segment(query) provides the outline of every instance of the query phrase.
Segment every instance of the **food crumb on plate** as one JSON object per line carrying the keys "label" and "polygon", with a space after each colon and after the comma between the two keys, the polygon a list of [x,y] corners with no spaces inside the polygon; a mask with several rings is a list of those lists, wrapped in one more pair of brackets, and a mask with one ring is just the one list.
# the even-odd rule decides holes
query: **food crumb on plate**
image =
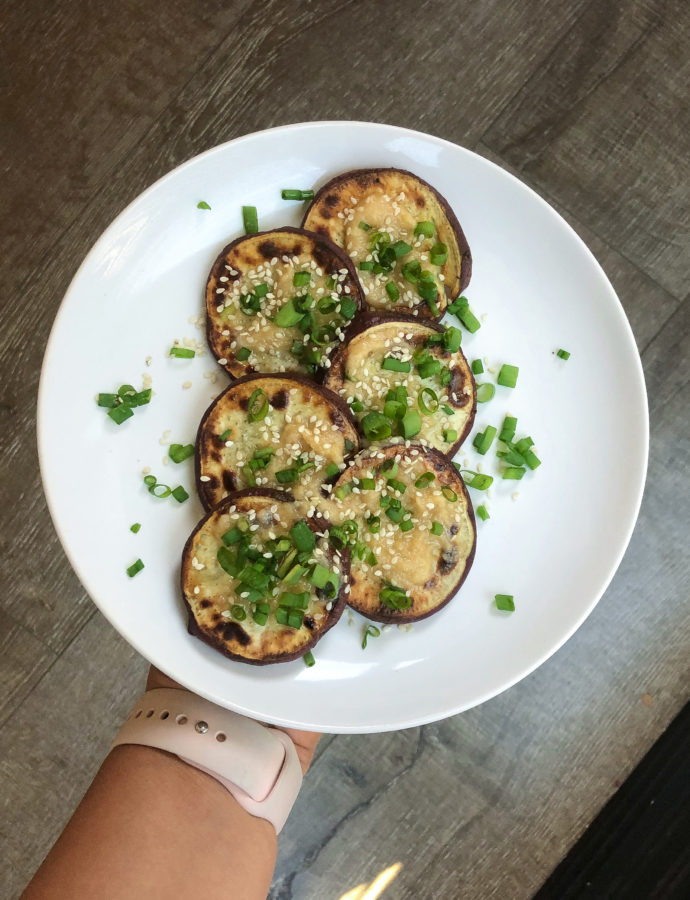
{"label": "food crumb on plate", "polygon": [[653,698],[651,694],[645,692],[641,698],[643,704],[647,707],[651,707],[653,703]]}
{"label": "food crumb on plate", "polygon": [[517,500],[519,496],[519,492],[516,491],[511,494],[511,498],[514,502],[515,501]]}
{"label": "food crumb on plate", "polygon": [[149,466],[145,466],[142,470],[142,475],[146,475],[150,474],[151,470],[151,467]]}
{"label": "food crumb on plate", "polygon": [[185,390],[189,389],[192,385],[192,381],[185,381],[182,385],[182,389]]}

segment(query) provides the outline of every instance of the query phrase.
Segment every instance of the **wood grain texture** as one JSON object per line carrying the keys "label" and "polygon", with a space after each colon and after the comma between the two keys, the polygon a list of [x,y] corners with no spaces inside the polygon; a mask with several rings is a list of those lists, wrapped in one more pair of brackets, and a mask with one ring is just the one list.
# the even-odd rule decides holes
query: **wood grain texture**
{"label": "wood grain texture", "polygon": [[688,469],[687,398],[689,321],[680,233],[687,135],[681,94],[687,61],[678,52],[687,35],[687,7],[677,2],[490,0],[485,3],[399,0],[393,17],[372,0],[252,4],[172,1],[163,17],[153,2],[113,6],[2,4],[0,37],[7,45],[1,170],[11,190],[3,226],[7,252],[2,258],[4,328],[0,334],[0,525],[1,626],[9,629],[1,672],[12,686],[0,735],[3,824],[0,839],[8,876],[0,887],[2,899],[16,897],[69,816],[101,759],[110,738],[142,684],[145,665],[92,609],[54,537],[40,491],[34,448],[34,400],[43,349],[60,298],[86,251],[115,214],[156,178],[194,153],[246,132],[300,119],[357,118],[409,125],[475,147],[483,136],[496,159],[512,166],[558,207],[590,244],[620,293],[644,356],[652,412],[651,475],[638,526],[620,571],[591,618],[561,651],[528,679],[484,706],[442,723],[395,734],[325,738],[281,841],[272,899],[337,898],[399,860],[404,865],[384,897],[529,898],[687,698],[689,642],[684,607],[689,586],[683,520],[690,497],[680,474]]}
{"label": "wood grain texture", "polygon": [[645,271],[679,300],[685,296],[690,268],[690,107],[687,102],[687,86],[690,81],[690,6],[682,0],[637,0],[603,3],[593,0],[573,28],[554,49],[547,64],[539,68],[483,136],[486,144],[565,205],[577,218]]}

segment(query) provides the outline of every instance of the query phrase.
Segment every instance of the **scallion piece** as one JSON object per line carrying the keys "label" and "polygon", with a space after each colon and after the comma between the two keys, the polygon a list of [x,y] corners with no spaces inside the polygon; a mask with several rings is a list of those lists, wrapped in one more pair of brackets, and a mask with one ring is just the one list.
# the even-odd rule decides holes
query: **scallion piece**
{"label": "scallion piece", "polygon": [[475,444],[476,449],[481,455],[485,455],[491,446],[497,433],[497,429],[493,426],[487,426],[487,427],[481,436],[481,440]]}
{"label": "scallion piece", "polygon": [[368,232],[373,227],[364,221],[360,221],[358,227],[363,230]]}
{"label": "scallion piece", "polygon": [[164,499],[171,495],[172,491],[169,486],[161,483],[156,483],[149,486],[148,490],[150,494],[159,499]]}
{"label": "scallion piece", "polygon": [[496,455],[508,465],[515,466],[525,466],[526,462],[525,457],[521,454],[510,444],[507,451],[497,451]]}
{"label": "scallion piece", "polygon": [[518,453],[523,454],[535,444],[532,438],[528,436],[519,440],[515,445],[515,449],[516,449]]}
{"label": "scallion piece", "polygon": [[311,273],[306,271],[300,271],[294,273],[293,278],[293,286],[298,287],[302,287],[310,284],[311,278]]}
{"label": "scallion piece", "polygon": [[527,449],[523,455],[528,467],[533,471],[541,465],[541,461],[531,449]]}
{"label": "scallion piece", "polygon": [[450,405],[446,404],[442,406],[442,409],[445,414],[449,416],[454,414],[454,410],[453,409]]}
{"label": "scallion piece", "polygon": [[355,443],[349,439],[345,439],[344,443],[344,447],[347,452],[352,452],[355,448]]}
{"label": "scallion piece", "polygon": [[489,382],[478,384],[476,394],[477,402],[482,403],[488,402],[495,396],[495,386]]}
{"label": "scallion piece", "polygon": [[334,496],[339,500],[343,500],[352,492],[353,488],[352,482],[346,482],[338,486],[337,486],[334,492]]}
{"label": "scallion piece", "polygon": [[133,577],[144,568],[144,564],[139,557],[133,564],[129,566],[126,570],[127,575],[131,578]]}
{"label": "scallion piece", "polygon": [[418,434],[421,430],[422,424],[421,417],[417,411],[409,408],[405,413],[401,422],[404,439],[410,439]]}
{"label": "scallion piece", "polygon": [[376,486],[376,482],[374,478],[362,478],[360,480],[359,487],[363,490],[375,490]]}
{"label": "scallion piece", "polygon": [[189,348],[174,346],[169,350],[169,356],[175,358],[183,358],[187,359],[195,357],[195,350]]}
{"label": "scallion piece", "polygon": [[287,468],[275,472],[275,477],[278,482],[282,484],[294,483],[299,480],[299,474],[295,468]]}
{"label": "scallion piece", "polygon": [[443,343],[446,350],[453,353],[457,352],[460,348],[462,340],[462,334],[461,330],[453,326],[448,326],[443,335]]}
{"label": "scallion piece", "polygon": [[222,535],[221,534],[221,539],[226,546],[230,546],[235,543],[239,542],[244,537],[244,532],[237,527],[233,527]]}
{"label": "scallion piece", "polygon": [[435,479],[435,474],[431,472],[425,472],[417,478],[414,484],[415,488],[422,489],[428,487]]}
{"label": "scallion piece", "polygon": [[[268,618],[268,614],[257,609],[253,612],[252,616],[255,623],[260,626],[265,626],[267,622]],[[247,233],[251,233],[248,230]]]}
{"label": "scallion piece", "polygon": [[197,207],[198,209],[207,210],[211,210],[211,206],[205,201],[204,202],[203,200],[198,202]]}
{"label": "scallion piece", "polygon": [[388,487],[400,493],[405,493],[406,489],[406,485],[402,482],[394,478],[389,478],[386,483]]}
{"label": "scallion piece", "polygon": [[400,531],[404,532],[408,532],[414,528],[414,523],[410,520],[403,520],[399,526]]}
{"label": "scallion piece", "polygon": [[190,495],[180,484],[171,491],[172,496],[178,503],[182,503],[186,501]]}
{"label": "scallion piece", "polygon": [[430,387],[424,387],[420,393],[418,399],[418,406],[421,412],[425,415],[432,415],[438,410],[439,402],[437,394]]}
{"label": "scallion piece", "polygon": [[399,290],[395,283],[391,281],[386,283],[385,289],[388,296],[392,302],[396,302],[399,300],[400,294]]}
{"label": "scallion piece", "polygon": [[447,429],[443,431],[443,438],[446,443],[452,443],[457,440],[458,436],[457,430],[453,429]]}
{"label": "scallion piece", "polygon": [[290,535],[294,544],[298,551],[303,552],[310,552],[315,548],[316,539],[314,534],[305,521],[301,520],[294,524],[290,530]]}
{"label": "scallion piece", "polygon": [[287,200],[291,200],[304,201],[313,199],[314,195],[314,190],[284,189],[282,189],[281,194],[282,199]]}
{"label": "scallion piece", "polygon": [[458,497],[457,493],[448,485],[444,485],[441,489],[441,492],[444,498],[450,502],[456,502]]}
{"label": "scallion piece", "polygon": [[236,359],[241,362],[247,361],[250,357],[252,352],[249,348],[245,347],[241,347],[236,354]]}
{"label": "scallion piece", "polygon": [[474,375],[479,375],[484,373],[484,368],[482,360],[478,359],[474,359],[471,364],[471,368]]}
{"label": "scallion piece", "polygon": [[307,651],[302,657],[304,664],[308,667],[313,667],[315,664],[315,659],[311,651]]}
{"label": "scallion piece", "polygon": [[387,356],[382,359],[381,367],[382,369],[404,373],[409,373],[411,370],[411,362],[400,360],[394,357]]}
{"label": "scallion piece", "polygon": [[503,364],[500,370],[497,379],[497,384],[510,388],[515,388],[517,381],[519,371],[519,367],[508,364]]}
{"label": "scallion piece", "polygon": [[412,248],[409,244],[402,240],[398,240],[390,245],[390,249],[392,250],[394,254],[396,259],[400,259],[401,257],[406,255],[411,252]]}
{"label": "scallion piece", "polygon": [[174,443],[169,446],[168,456],[172,461],[179,464],[195,454],[195,447],[194,444],[183,445]]}
{"label": "scallion piece", "polygon": [[252,206],[242,206],[243,227],[246,234],[252,234],[257,233],[259,229],[258,224],[258,216],[256,207]]}
{"label": "scallion piece", "polygon": [[363,403],[357,398],[353,398],[353,400],[348,404],[353,412],[362,412],[364,409]]}
{"label": "scallion piece", "polygon": [[372,514],[366,519],[367,523],[368,529],[370,533],[378,533],[380,530],[380,517]]}
{"label": "scallion piece", "polygon": [[224,546],[218,548],[216,557],[218,562],[221,567],[230,577],[235,578],[239,570],[236,555]]}
{"label": "scallion piece", "polygon": [[505,469],[502,474],[502,478],[505,480],[521,480],[527,470],[523,467],[511,466]]}
{"label": "scallion piece", "polygon": [[558,357],[564,360],[569,360],[571,353],[563,349],[559,349],[556,354],[557,356]]}
{"label": "scallion piece", "polygon": [[127,419],[133,416],[133,410],[127,405],[121,404],[108,410],[107,415],[118,425],[122,424]]}
{"label": "scallion piece", "polygon": [[444,530],[442,524],[437,521],[433,521],[430,530],[432,534],[438,536],[442,535]]}
{"label": "scallion piece", "polygon": [[489,520],[490,516],[487,508],[483,505],[478,506],[476,511],[479,518],[483,521]]}
{"label": "scallion piece", "polygon": [[118,397],[116,394],[108,393],[99,393],[98,396],[97,403],[99,407],[110,408],[115,407],[118,403]]}
{"label": "scallion piece", "polygon": [[496,594],[494,600],[497,608],[502,611],[512,612],[515,611],[514,595]]}
{"label": "scallion piece", "polygon": [[414,230],[414,236],[420,236],[429,237],[433,236],[435,232],[435,228],[433,222],[429,221],[422,221],[418,222]]}
{"label": "scallion piece", "polygon": [[340,301],[340,312],[343,317],[349,320],[355,317],[357,309],[357,305],[355,300],[347,296],[343,296]]}
{"label": "scallion piece", "polygon": [[419,261],[413,260],[406,263],[402,266],[401,272],[405,280],[412,284],[417,284],[421,273],[421,265]]}
{"label": "scallion piece", "polygon": [[325,469],[325,474],[326,478],[331,478],[339,474],[340,470],[338,464],[334,463],[330,463]]}
{"label": "scallion piece", "polygon": [[444,265],[447,259],[448,248],[445,244],[438,242],[432,246],[429,252],[429,260],[432,265],[440,266]]}
{"label": "scallion piece", "polygon": [[302,319],[304,312],[296,309],[294,297],[280,308],[274,318],[274,324],[281,328],[286,327],[294,327]]}
{"label": "scallion piece", "polygon": [[373,261],[368,261],[367,260],[359,262],[359,271],[373,271],[375,264]]}
{"label": "scallion piece", "polygon": [[372,624],[368,624],[365,629],[363,634],[362,645],[361,643],[362,649],[366,649],[367,643],[369,637],[373,637],[375,638],[380,636],[380,629]]}
{"label": "scallion piece", "polygon": [[253,423],[264,419],[268,413],[269,409],[269,402],[266,393],[261,389],[255,389],[250,396],[247,409],[247,418],[248,422]]}
{"label": "scallion piece", "polygon": [[301,610],[290,610],[288,614],[288,626],[295,629],[302,627],[304,615]]}
{"label": "scallion piece", "polygon": [[236,621],[244,621],[246,618],[246,611],[242,605],[238,604],[234,604],[230,609],[231,615]]}
{"label": "scallion piece", "polygon": [[139,532],[141,528],[141,524],[137,522],[137,523],[132,524],[130,527],[130,531],[135,534]]}
{"label": "scallion piece", "polygon": [[409,608],[412,604],[412,598],[402,589],[389,584],[379,592],[379,599],[382,604],[388,608],[402,610]]}
{"label": "scallion piece", "polygon": [[145,485],[148,487],[155,485],[157,480],[155,476],[151,475],[146,475],[143,479]]}
{"label": "scallion piece", "polygon": [[512,442],[514,438],[517,424],[517,417],[506,416],[499,436],[499,440],[508,443]]}
{"label": "scallion piece", "polygon": [[467,486],[482,491],[487,490],[493,482],[493,477],[487,474],[474,472],[470,470],[465,470],[459,469]]}
{"label": "scallion piece", "polygon": [[389,420],[380,413],[372,412],[364,416],[360,423],[363,432],[367,439],[371,441],[381,441],[386,439],[391,436],[392,432],[391,426]]}
{"label": "scallion piece", "polygon": [[397,524],[401,522],[405,513],[405,511],[401,506],[395,507],[391,505],[385,510],[385,514],[389,520]]}

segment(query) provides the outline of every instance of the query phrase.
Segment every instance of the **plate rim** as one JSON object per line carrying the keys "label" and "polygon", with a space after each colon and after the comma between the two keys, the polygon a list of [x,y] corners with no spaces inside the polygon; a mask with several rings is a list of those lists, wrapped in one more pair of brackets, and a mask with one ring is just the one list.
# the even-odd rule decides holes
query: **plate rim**
{"label": "plate rim", "polygon": [[[188,158],[158,178],[129,202],[103,229],[90,247],[67,286],[53,320],[42,358],[36,405],[36,436],[41,484],[53,527],[63,550],[80,584],[100,613],[127,643],[149,663],[164,671],[164,667],[151,659],[156,655],[142,649],[138,640],[124,634],[109,612],[104,609],[90,590],[59,525],[57,505],[46,476],[48,455],[45,412],[49,362],[60,320],[72,291],[82,272],[99,250],[101,243],[118,223],[164,183],[175,178],[180,171],[240,144],[275,133],[296,132],[317,127],[381,129],[427,141],[462,153],[499,172],[528,194],[575,238],[593,266],[615,307],[634,361],[638,397],[643,413],[641,424],[643,428],[642,464],[635,487],[634,509],[602,587],[557,642],[496,689],[490,689],[468,702],[455,703],[445,707],[443,713],[434,712],[406,717],[404,723],[388,722],[371,725],[322,724],[318,726],[276,716],[262,717],[271,724],[326,733],[357,734],[387,732],[429,724],[462,713],[498,696],[534,672],[561,648],[585,622],[608,589],[623,560],[638,521],[648,473],[650,432],[649,427],[649,403],[641,357],[631,325],[620,300],[603,268],[583,239],[568,221],[533,188],[508,170],[477,152],[433,134],[392,124],[356,120],[338,119],[306,121],[275,126],[240,135]],[[242,703],[228,701],[176,674],[166,673],[184,687],[215,703],[252,717],[258,715]]]}

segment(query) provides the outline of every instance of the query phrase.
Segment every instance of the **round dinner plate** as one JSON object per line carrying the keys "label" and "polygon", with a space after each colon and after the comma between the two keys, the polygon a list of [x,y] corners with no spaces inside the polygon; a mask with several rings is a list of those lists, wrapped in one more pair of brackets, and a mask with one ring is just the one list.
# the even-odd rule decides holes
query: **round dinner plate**
{"label": "round dinner plate", "polygon": [[[103,614],[144,657],[188,688],[217,703],[268,722],[325,732],[369,732],[403,728],[437,720],[484,702],[529,674],[568,639],[593,609],[619,565],[637,517],[645,478],[648,447],[648,415],[642,369],[630,326],[608,279],[581,239],[545,201],[510,174],[476,154],[439,138],[389,125],[351,122],[315,122],[272,129],[236,139],[193,158],[158,181],[125,209],[96,242],[71,283],[54,324],[43,363],[38,406],[38,441],[43,484],[57,533],[80,580]],[[543,465],[519,482],[501,480],[494,449],[478,457],[469,438],[456,458],[497,477],[488,494],[470,490],[474,505],[486,504],[491,519],[479,522],[475,563],[461,591],[440,613],[408,629],[390,628],[361,648],[364,620],[348,611],[315,648],[316,665],[308,669],[301,660],[261,668],[233,662],[188,634],[179,585],[180,556],[186,538],[204,512],[194,490],[193,461],[165,465],[166,441],[192,443],[203,412],[229,380],[205,347],[202,294],[210,266],[222,247],[242,232],[241,205],[256,205],[261,229],[299,224],[304,204],[281,200],[281,188],[315,188],[345,169],[390,166],[410,170],[437,187],[455,210],[473,251],[473,276],[466,293],[482,328],[462,338],[466,357],[485,359],[486,375],[476,380],[492,380],[503,362],[520,366],[517,388],[497,387],[494,399],[478,406],[474,433],[489,424],[499,427],[507,412],[518,417],[518,436],[530,435]],[[95,396],[129,382],[140,390],[144,373],[151,376],[154,398],[119,427],[96,405]],[[143,484],[142,469],[147,466],[164,483],[184,486],[192,495],[186,503],[154,499]],[[174,339],[198,341],[206,352],[188,360],[168,357]],[[495,593],[514,594],[515,612],[500,612],[493,604]],[[145,569],[131,579],[124,570],[139,557]],[[554,355],[560,347],[572,353],[567,362]]]}

